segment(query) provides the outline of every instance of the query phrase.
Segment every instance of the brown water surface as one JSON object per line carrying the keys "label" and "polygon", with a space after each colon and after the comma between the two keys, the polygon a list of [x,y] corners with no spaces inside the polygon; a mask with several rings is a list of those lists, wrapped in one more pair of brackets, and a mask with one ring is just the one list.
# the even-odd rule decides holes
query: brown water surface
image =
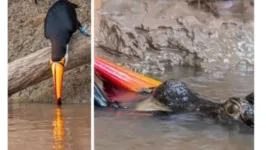
{"label": "brown water surface", "polygon": [[[109,149],[124,150],[142,150],[146,149],[159,150],[223,150],[249,150],[253,149],[254,141],[253,131],[248,128],[236,126],[222,126],[221,124],[215,123],[212,119],[203,117],[196,114],[177,114],[169,116],[152,116],[148,114],[136,113],[133,109],[130,108],[117,111],[110,109],[95,109],[95,146],[97,150],[105,150]],[[223,101],[232,96],[244,96],[253,91],[254,81],[254,76],[253,72],[245,71],[223,73],[219,73],[212,75],[205,75],[190,68],[185,68],[179,67],[169,71],[163,76],[159,77],[162,81],[171,78],[175,78],[185,82],[192,89],[208,99],[219,101]]]}
{"label": "brown water surface", "polygon": [[86,150],[90,149],[90,141],[91,137],[90,130],[90,105],[63,105],[62,108],[58,108],[53,104],[9,104],[8,127],[8,144],[9,150],[29,150],[33,149],[38,150],[62,149],[73,150]]}

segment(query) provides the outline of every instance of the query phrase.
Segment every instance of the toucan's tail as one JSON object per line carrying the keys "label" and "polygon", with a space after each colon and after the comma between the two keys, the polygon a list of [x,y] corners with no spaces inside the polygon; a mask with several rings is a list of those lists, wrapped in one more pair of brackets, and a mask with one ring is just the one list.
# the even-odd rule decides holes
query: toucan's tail
{"label": "toucan's tail", "polygon": [[120,87],[130,90],[130,91],[139,92],[143,89],[146,88],[154,88],[160,85],[161,83],[160,81],[156,80],[138,73],[125,68],[109,61],[103,58],[97,57],[95,57],[95,62],[94,66],[95,70],[99,75],[115,84]]}

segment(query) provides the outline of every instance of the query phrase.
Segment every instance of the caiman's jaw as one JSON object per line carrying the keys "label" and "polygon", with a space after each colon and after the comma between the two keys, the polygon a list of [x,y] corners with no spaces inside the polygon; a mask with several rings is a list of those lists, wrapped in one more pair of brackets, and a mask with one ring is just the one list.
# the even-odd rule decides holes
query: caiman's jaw
{"label": "caiman's jaw", "polygon": [[137,103],[136,109],[137,111],[146,112],[156,112],[161,111],[165,112],[169,112],[172,110],[169,107],[161,103],[153,97],[151,95],[150,97],[143,101],[138,104]]}
{"label": "caiman's jaw", "polygon": [[240,98],[237,98],[233,97],[231,98],[225,102],[222,106],[226,115],[235,120],[241,121],[248,125],[248,126],[253,127],[254,123],[254,113],[253,106],[246,101],[245,101]]}
{"label": "caiman's jaw", "polygon": [[64,71],[65,59],[66,58],[62,58],[61,61],[57,61],[55,62],[51,60],[50,61],[51,68],[53,77],[54,88],[56,100],[56,103],[59,105],[61,105],[62,101],[61,103],[62,97],[62,87]]}

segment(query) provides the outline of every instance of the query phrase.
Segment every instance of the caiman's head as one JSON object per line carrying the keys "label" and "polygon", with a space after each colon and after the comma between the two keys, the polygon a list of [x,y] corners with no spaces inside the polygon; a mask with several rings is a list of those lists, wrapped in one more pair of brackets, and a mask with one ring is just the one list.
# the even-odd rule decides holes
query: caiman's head
{"label": "caiman's head", "polygon": [[193,107],[193,103],[199,99],[196,94],[197,93],[194,93],[187,87],[185,83],[179,81],[174,79],[170,79],[161,84],[161,85],[154,90],[152,96],[149,97],[145,100],[139,103],[136,108],[137,111],[151,112],[160,111],[166,112],[182,110],[187,109],[189,109],[185,107],[189,105]]}
{"label": "caiman's head", "polygon": [[[231,97],[233,98],[229,98],[226,102],[222,104],[222,106],[220,110],[220,114],[218,114],[222,117],[228,117],[233,119],[244,123],[251,127],[254,127],[254,108],[253,104],[248,101],[241,98]],[[225,114],[226,116],[222,115]]]}
{"label": "caiman's head", "polygon": [[191,91],[186,85],[186,84],[177,80],[172,79],[166,81],[154,90],[152,95],[145,100],[139,103],[136,108],[137,111],[148,112],[154,112],[158,111],[167,112],[176,112],[186,110],[191,111],[195,111],[200,108],[202,112],[208,112],[216,114],[218,111],[218,116],[222,119],[226,121],[232,120],[236,120],[244,123],[251,127],[255,126],[254,125],[254,110],[253,103],[251,103],[251,100],[246,98],[245,100],[238,98],[233,97],[226,101],[225,103],[221,104],[202,99],[198,94]]}

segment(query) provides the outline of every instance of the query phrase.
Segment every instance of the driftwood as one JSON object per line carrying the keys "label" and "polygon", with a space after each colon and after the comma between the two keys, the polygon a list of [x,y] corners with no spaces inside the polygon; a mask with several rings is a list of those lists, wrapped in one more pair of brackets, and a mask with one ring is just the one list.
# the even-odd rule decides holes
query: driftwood
{"label": "driftwood", "polygon": [[[9,96],[30,86],[38,83],[51,77],[52,75],[49,62],[51,55],[51,47],[47,47],[20,59],[14,61],[8,64],[8,96]],[[67,66],[64,71],[74,68],[78,67],[82,65],[90,62],[90,48],[91,50],[90,38],[87,37],[79,33],[72,36],[69,46],[69,58]]]}

